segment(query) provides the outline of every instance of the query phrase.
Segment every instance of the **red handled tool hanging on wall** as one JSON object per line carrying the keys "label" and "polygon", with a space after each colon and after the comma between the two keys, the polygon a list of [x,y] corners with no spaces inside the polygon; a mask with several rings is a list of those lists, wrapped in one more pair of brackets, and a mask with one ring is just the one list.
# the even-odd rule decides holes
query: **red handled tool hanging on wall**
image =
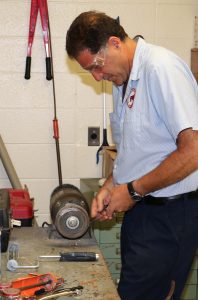
{"label": "red handled tool hanging on wall", "polygon": [[59,135],[59,131],[57,115],[56,102],[55,83],[54,76],[53,63],[52,48],[51,37],[49,17],[48,11],[47,0],[31,0],[31,7],[30,16],[29,29],[28,44],[28,48],[26,62],[25,79],[30,79],[31,59],[31,55],[32,47],[37,19],[38,11],[40,11],[42,28],[43,30],[43,38],[45,47],[46,55],[46,79],[51,80],[52,78],[53,88],[54,110],[54,118],[53,123],[54,137],[56,145],[57,163],[58,167],[59,185],[60,187],[62,184],[62,179],[61,160],[60,156]]}
{"label": "red handled tool hanging on wall", "polygon": [[51,55],[50,35],[49,30],[49,21],[47,4],[47,0],[31,0],[31,8],[29,26],[29,31],[28,44],[26,61],[25,78],[26,79],[30,79],[31,65],[31,60],[32,48],[34,37],[38,12],[40,12],[42,28],[43,32],[43,37],[46,55],[46,79],[48,80],[52,80]]}

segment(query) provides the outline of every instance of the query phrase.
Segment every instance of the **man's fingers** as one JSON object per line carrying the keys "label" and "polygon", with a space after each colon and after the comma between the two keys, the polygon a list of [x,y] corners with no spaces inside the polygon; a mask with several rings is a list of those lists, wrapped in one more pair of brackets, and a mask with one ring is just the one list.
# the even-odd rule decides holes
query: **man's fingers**
{"label": "man's fingers", "polygon": [[96,218],[98,214],[98,207],[97,202],[95,197],[92,201],[91,210],[91,216],[92,218]]}
{"label": "man's fingers", "polygon": [[114,208],[111,202],[110,204],[106,209],[106,214],[108,218],[112,219],[114,215]]}
{"label": "man's fingers", "polygon": [[97,206],[98,208],[98,212],[102,212],[108,205],[110,201],[110,193],[108,189],[104,189],[100,191],[96,196]]}
{"label": "man's fingers", "polygon": [[108,204],[100,203],[100,201],[98,201],[95,197],[92,201],[91,210],[91,217],[94,218],[100,218],[102,216],[106,215],[106,211],[105,213],[107,206],[108,208]]}
{"label": "man's fingers", "polygon": [[104,219],[108,218],[106,212],[106,210],[110,202],[111,197],[110,192],[108,189],[105,188],[99,191],[99,192],[92,201],[91,210],[91,217],[94,218],[101,219],[99,218]]}

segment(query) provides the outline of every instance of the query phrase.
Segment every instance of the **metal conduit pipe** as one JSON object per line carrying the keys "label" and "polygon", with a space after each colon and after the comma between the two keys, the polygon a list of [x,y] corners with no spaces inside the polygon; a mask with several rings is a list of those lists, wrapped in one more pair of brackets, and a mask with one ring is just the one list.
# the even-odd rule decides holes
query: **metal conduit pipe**
{"label": "metal conduit pipe", "polygon": [[22,186],[16,172],[14,167],[12,163],[6,148],[2,139],[1,134],[0,136],[0,157],[7,174],[8,177],[13,188],[18,189],[22,189]]}

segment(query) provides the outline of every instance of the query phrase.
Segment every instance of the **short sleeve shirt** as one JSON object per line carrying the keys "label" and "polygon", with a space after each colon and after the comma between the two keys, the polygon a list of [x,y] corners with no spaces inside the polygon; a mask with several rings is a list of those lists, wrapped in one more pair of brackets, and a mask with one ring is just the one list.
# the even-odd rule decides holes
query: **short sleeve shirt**
{"label": "short sleeve shirt", "polygon": [[[122,86],[113,86],[114,111],[110,114],[110,118],[113,138],[117,148],[117,157],[114,164],[113,175],[115,184],[122,184],[139,178],[146,174],[155,168],[172,152],[177,148],[176,143],[178,135],[184,129],[189,128],[198,129],[198,86],[187,64],[183,61],[174,53],[162,47],[156,46],[146,43],[143,39],[139,39],[136,47],[133,64],[124,98],[122,100]],[[198,189],[198,172],[196,171],[184,179],[177,183],[150,194],[157,197],[164,196],[171,196]]]}

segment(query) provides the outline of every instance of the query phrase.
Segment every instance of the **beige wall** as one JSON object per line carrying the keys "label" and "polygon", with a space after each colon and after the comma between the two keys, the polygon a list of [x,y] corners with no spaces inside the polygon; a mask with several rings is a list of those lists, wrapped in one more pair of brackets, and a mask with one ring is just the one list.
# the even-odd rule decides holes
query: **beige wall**
{"label": "beige wall", "polygon": [[[102,108],[103,100],[101,92],[101,83],[95,82],[90,75],[82,71],[75,62],[68,61],[65,51],[65,37],[66,31],[71,22],[80,12],[91,9],[101,10],[114,17],[120,16],[120,21],[130,36],[142,34],[147,41],[165,46],[179,54],[186,62],[190,65],[190,50],[193,46],[193,30],[194,18],[198,13],[198,0],[97,0],[74,0],[70,1],[64,0],[48,0],[48,5],[50,18],[54,61],[57,107],[57,115],[59,120],[61,157],[62,161],[63,182],[79,186],[79,179],[87,177],[101,177],[101,162],[96,166],[96,152],[99,147],[87,147],[87,134],[88,126],[101,126],[101,143],[102,136],[103,112]],[[49,221],[49,201],[51,193],[58,183],[55,142],[54,144],[52,122],[54,116],[53,107],[53,97],[52,82],[45,79],[45,55],[42,37],[42,32],[39,16],[32,53],[32,71],[30,80],[25,80],[24,75],[30,7],[30,0],[0,0],[0,128],[0,132],[22,184],[28,186],[31,196],[35,198],[35,209],[40,209],[37,213],[39,225],[44,221]],[[0,187],[11,187],[5,171],[0,161]],[[107,112],[112,110],[111,84],[107,85]],[[107,122],[109,143],[112,143],[109,125],[109,119]]]}

